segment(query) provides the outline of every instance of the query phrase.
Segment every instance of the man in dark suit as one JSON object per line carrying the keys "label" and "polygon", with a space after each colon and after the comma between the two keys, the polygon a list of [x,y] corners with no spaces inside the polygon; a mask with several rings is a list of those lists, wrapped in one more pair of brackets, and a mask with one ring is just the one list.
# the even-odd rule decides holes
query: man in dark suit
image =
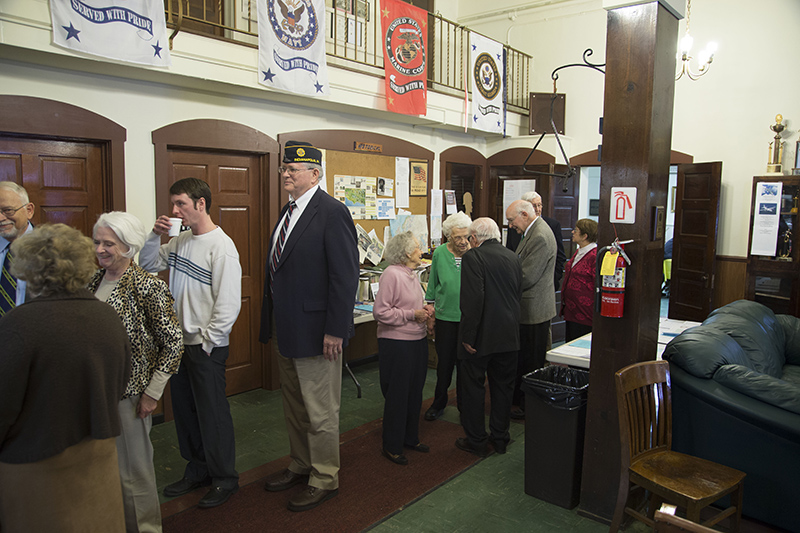
{"label": "man in dark suit", "polygon": [[287,469],[270,477],[264,486],[267,491],[282,491],[304,481],[308,486],[288,502],[288,510],[301,511],[312,509],[338,494],[339,448],[339,413],[341,393],[342,351],[354,331],[353,312],[359,272],[356,231],[350,214],[346,207],[318,187],[323,175],[320,150],[307,143],[288,141],[284,148],[283,167],[279,170],[285,189],[290,195],[290,202],[284,207],[271,237],[262,312],[260,341],[267,344],[274,332],[278,343],[278,366],[292,461]]}
{"label": "man in dark suit", "polygon": [[[552,231],[556,240],[556,244],[557,252],[554,273],[554,284],[556,293],[560,289],[561,281],[563,277],[564,269],[564,265],[566,261],[566,253],[563,245],[562,228],[560,224],[556,219],[542,215],[543,211],[543,202],[540,194],[534,191],[530,191],[523,194],[521,199],[531,203],[537,216],[542,218],[545,221]],[[506,246],[512,251],[516,251],[522,236],[515,231],[508,231],[506,242]]]}
{"label": "man in dark suit", "polygon": [[[517,353],[519,346],[520,299],[522,292],[522,272],[519,257],[501,245],[498,225],[491,218],[479,218],[472,223],[469,229],[470,241],[473,248],[463,255],[461,270],[462,279],[460,298],[461,322],[459,335],[462,345],[459,351],[460,369],[458,375],[462,425],[466,436],[456,440],[456,447],[482,456],[488,455],[487,442],[499,453],[505,453],[509,438],[510,410],[517,365]],[[491,402],[490,425],[491,435],[487,435],[484,418],[485,382],[488,375]]]}

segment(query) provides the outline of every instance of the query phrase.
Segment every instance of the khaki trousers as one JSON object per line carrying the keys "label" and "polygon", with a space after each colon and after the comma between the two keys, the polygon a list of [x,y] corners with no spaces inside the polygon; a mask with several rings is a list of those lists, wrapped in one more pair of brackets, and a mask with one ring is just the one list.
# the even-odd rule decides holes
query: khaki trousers
{"label": "khaki trousers", "polygon": [[127,533],[162,533],[160,506],[153,461],[153,448],[149,435],[152,424],[152,416],[141,419],[137,417],[136,411],[140,396],[136,395],[119,401],[119,412],[122,430],[116,441],[125,515],[126,529]]}
{"label": "khaki trousers", "polygon": [[285,417],[289,437],[291,462],[288,469],[297,474],[309,474],[309,485],[326,490],[338,489],[338,472],[340,467],[339,444],[339,418],[341,394],[342,355],[335,361],[327,361],[322,355],[304,358],[287,358],[279,354],[278,363]]}

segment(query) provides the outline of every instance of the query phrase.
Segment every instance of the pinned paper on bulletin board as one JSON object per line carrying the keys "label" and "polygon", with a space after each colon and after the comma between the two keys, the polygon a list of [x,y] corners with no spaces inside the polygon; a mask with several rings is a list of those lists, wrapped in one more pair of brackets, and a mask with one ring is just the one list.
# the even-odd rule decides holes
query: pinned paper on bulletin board
{"label": "pinned paper on bulletin board", "polygon": [[614,276],[617,259],[619,253],[607,252],[603,257],[600,274],[603,276]]}

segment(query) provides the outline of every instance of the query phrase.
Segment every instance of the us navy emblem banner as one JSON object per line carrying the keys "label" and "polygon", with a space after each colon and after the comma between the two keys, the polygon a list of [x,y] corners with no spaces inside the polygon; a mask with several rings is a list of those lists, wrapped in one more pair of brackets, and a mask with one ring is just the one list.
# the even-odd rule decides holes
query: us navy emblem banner
{"label": "us navy emblem banner", "polygon": [[258,0],[259,62],[259,83],[269,87],[311,96],[330,94],[326,62],[325,39],[325,9],[324,0]]}
{"label": "us navy emblem banner", "polygon": [[398,0],[381,0],[381,19],[383,38],[385,73],[385,90],[388,111],[410,115],[425,115],[427,111],[427,90],[426,86],[427,70],[427,12]]}
{"label": "us navy emblem banner", "polygon": [[171,65],[163,2],[148,0],[50,0],[53,40],[54,44],[75,51],[127,62],[164,67]]}
{"label": "us navy emblem banner", "polygon": [[469,125],[473,128],[491,132],[504,133],[504,73],[503,50],[502,44],[471,31],[470,36],[470,66],[469,74],[471,81],[472,100],[471,115]]}

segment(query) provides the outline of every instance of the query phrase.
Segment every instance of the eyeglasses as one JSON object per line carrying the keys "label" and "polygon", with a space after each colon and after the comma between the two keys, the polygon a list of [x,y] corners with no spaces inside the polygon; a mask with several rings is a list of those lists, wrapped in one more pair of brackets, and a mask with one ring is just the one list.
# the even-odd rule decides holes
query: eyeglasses
{"label": "eyeglasses", "polygon": [[24,208],[25,207],[30,204],[24,204],[16,209],[12,208],[4,208],[0,209],[0,211],[6,218],[10,218],[16,214],[19,210]]}
{"label": "eyeglasses", "polygon": [[277,168],[280,176],[284,173],[289,173],[291,177],[292,176],[296,175],[297,173],[309,170],[311,169],[306,168],[292,168],[282,166]]}

